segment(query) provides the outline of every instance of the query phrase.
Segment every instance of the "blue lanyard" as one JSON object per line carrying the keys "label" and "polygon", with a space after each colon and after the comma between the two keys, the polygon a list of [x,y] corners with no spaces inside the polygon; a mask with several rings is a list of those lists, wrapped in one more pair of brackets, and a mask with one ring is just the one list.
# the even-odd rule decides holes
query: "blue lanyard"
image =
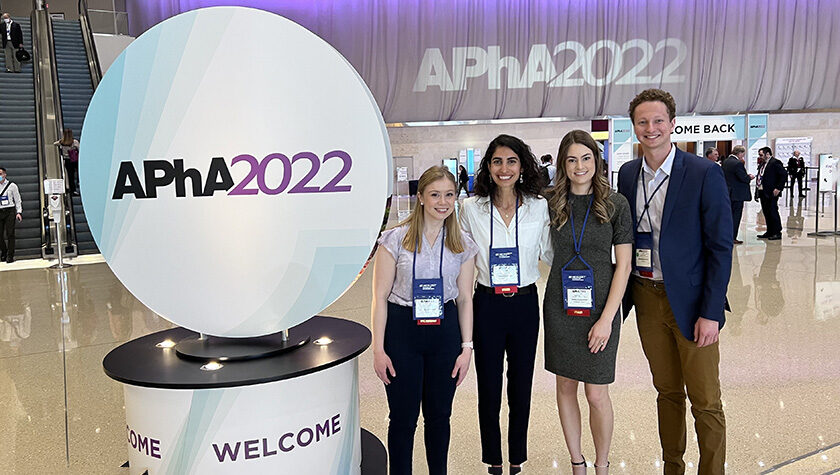
{"label": "blue lanyard", "polygon": [[591,268],[581,255],[582,242],[591,208],[594,196],[590,195],[590,198],[579,238],[577,238],[574,222],[573,210],[573,206],[570,206],[570,215],[569,220],[571,225],[571,229],[575,255],[563,268],[563,271],[572,262],[577,258],[581,260],[587,267]]}
{"label": "blue lanyard", "polygon": [[[650,217],[650,213],[648,212],[650,203],[664,183],[669,179],[668,175],[663,179],[655,189],[649,199],[647,195],[647,186],[644,181],[644,163],[642,163],[639,176],[640,184],[643,190],[644,198],[645,202],[643,211],[640,215],[635,228],[637,231],[643,217],[647,214],[650,228],[652,233],[653,230],[652,221]],[[655,180],[655,173],[653,178]]]}
{"label": "blue lanyard", "polygon": [[[439,278],[442,279],[442,270],[443,258],[445,243],[445,224],[441,231],[442,232],[441,247],[440,257],[439,272]],[[412,277],[413,281],[416,280],[416,266],[417,244],[415,246],[413,254],[412,273]],[[422,239],[423,235],[421,230],[421,234],[420,238]]]}
{"label": "blue lanyard", "polygon": [[[493,250],[493,218],[492,214],[494,207],[493,208],[492,196],[490,199],[490,249]],[[518,250],[518,208],[519,200],[517,195],[516,201],[515,218],[516,247]]]}

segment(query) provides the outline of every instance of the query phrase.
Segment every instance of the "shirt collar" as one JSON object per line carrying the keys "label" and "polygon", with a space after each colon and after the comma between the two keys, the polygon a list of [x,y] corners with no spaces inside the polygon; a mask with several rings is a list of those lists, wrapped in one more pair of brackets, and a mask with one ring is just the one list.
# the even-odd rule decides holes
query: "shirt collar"
{"label": "shirt collar", "polygon": [[642,161],[642,165],[645,172],[647,174],[653,175],[655,178],[659,173],[660,171],[666,175],[666,176],[670,176],[675,156],[676,149],[675,145],[671,144],[671,148],[669,153],[662,165],[654,172],[648,165],[643,156]]}

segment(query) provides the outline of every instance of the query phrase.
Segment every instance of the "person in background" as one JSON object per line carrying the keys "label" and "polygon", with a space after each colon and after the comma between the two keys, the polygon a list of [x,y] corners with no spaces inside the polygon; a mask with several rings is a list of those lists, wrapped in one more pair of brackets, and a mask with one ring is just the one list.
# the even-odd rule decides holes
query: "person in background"
{"label": "person in background", "polygon": [[[601,169],[603,164],[597,144],[587,131],[573,130],[564,136],[559,146],[557,183],[548,197],[551,225],[553,260],[544,295],[545,359],[546,369],[556,375],[556,395],[559,415],[574,474],[586,474],[585,459],[581,451],[581,414],[578,402],[578,388],[582,381],[589,408],[590,427],[596,451],[595,472],[606,475],[609,464],[608,456],[613,432],[613,412],[608,387],[615,379],[615,365],[621,325],[619,310],[630,274],[633,239],[633,231],[629,204],[623,195],[613,192]],[[617,265],[611,262],[614,249]]]}
{"label": "person in background", "polygon": [[17,60],[16,51],[23,47],[23,35],[21,27],[18,23],[13,21],[8,13],[2,13],[2,23],[0,23],[0,38],[2,38],[2,46],[4,50],[5,58],[6,72],[21,73],[21,63]]}
{"label": "person in background", "polygon": [[550,154],[546,154],[540,157],[540,176],[543,183],[545,183],[544,188],[549,188],[554,186],[557,167],[553,163],[553,158]]}
{"label": "person in background", "polygon": [[708,147],[705,151],[705,158],[715,163],[718,163],[719,159],[719,153],[717,149],[713,147]]}
{"label": "person in background", "polygon": [[798,196],[803,197],[807,196],[803,192],[803,181],[806,171],[805,161],[798,150],[794,150],[792,157],[788,159],[787,169],[788,175],[790,178],[791,201],[793,196],[793,190],[794,182],[798,181]]}
{"label": "person in background", "polygon": [[410,216],[396,227],[382,233],[374,264],[372,314],[374,370],[385,386],[389,408],[388,446],[390,474],[401,475],[411,473],[415,429],[421,406],[423,410],[426,457],[429,474],[446,474],[450,432],[450,417],[455,390],[465,377],[471,361],[473,322],[472,287],[477,247],[470,237],[462,233],[454,214],[456,195],[455,177],[443,166],[427,169],[418,180],[418,201]]}
{"label": "person in background", "polygon": [[18,186],[7,179],[7,169],[0,166],[0,260],[9,263],[14,263],[15,245],[15,224],[22,221],[22,204]]}
{"label": "person in background", "polygon": [[754,176],[747,173],[744,160],[746,149],[742,146],[738,145],[733,148],[731,154],[723,161],[722,166],[728,189],[731,204],[733,225],[733,240],[734,244],[741,244],[744,242],[737,238],[742,216],[744,202],[751,199],[750,183]]}
{"label": "person in background", "polygon": [[455,196],[459,195],[462,188],[469,198],[469,177],[466,169],[463,165],[459,165],[458,185],[458,189]]}
{"label": "person in background", "polygon": [[764,147],[758,150],[763,162],[757,180],[758,194],[762,209],[767,225],[766,232],[756,237],[771,240],[780,240],[782,228],[778,207],[779,197],[787,182],[787,173],[781,161],[773,157],[771,147]]}
{"label": "person in background", "polygon": [[66,172],[66,185],[68,192],[78,196],[78,190],[76,182],[78,174],[79,142],[73,136],[72,130],[65,128],[63,131],[63,135],[61,140],[54,142],[54,145],[59,145],[61,154]]}
{"label": "person in background", "polygon": [[546,200],[540,196],[539,164],[530,149],[521,139],[508,135],[500,135],[490,142],[481,161],[474,185],[475,196],[464,201],[460,216],[463,229],[470,234],[480,249],[477,259],[477,279],[473,303],[475,315],[475,346],[479,423],[483,461],[491,474],[503,474],[500,422],[500,415],[505,362],[507,356],[507,391],[509,410],[508,439],[510,474],[518,474],[527,458],[527,438],[533,377],[540,318],[536,282],[540,275],[538,263],[551,249],[548,230],[549,218]]}
{"label": "person in background", "polygon": [[634,225],[634,271],[623,304],[624,317],[635,306],[639,335],[657,393],[658,426],[665,474],[684,474],[686,465],[683,459],[686,448],[686,394],[690,401],[700,455],[698,470],[700,474],[723,474],[725,470],[726,424],[721,397],[719,373],[719,333],[725,321],[726,295],[732,264],[732,215],[723,170],[709,161],[680,150],[670,140],[675,127],[676,104],[671,94],[658,88],[640,92],[630,103],[629,114],[644,156],[624,164],[619,171],[618,190],[629,201]]}

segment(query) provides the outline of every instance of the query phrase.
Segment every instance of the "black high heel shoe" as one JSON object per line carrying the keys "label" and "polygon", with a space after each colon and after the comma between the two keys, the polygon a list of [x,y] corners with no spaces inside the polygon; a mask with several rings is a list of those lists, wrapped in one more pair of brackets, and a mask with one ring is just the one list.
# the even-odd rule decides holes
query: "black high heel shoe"
{"label": "black high heel shoe", "polygon": [[487,470],[488,470],[488,474],[493,475],[503,475],[503,467],[501,466],[496,467],[494,466],[489,466]]}
{"label": "black high heel shoe", "polygon": [[585,471],[586,467],[586,462],[585,457],[582,456],[583,461],[578,462],[574,462],[570,460],[572,467],[573,473],[575,468],[579,467],[583,467]]}
{"label": "black high heel shoe", "polygon": [[509,473],[510,475],[514,475],[518,474],[522,471],[522,467],[520,466],[510,466]]}

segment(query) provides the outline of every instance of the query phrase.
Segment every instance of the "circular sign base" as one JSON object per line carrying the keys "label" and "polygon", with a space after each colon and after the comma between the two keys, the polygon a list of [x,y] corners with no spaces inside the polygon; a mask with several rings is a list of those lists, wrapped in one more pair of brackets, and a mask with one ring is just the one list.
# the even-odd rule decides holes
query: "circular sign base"
{"label": "circular sign base", "polygon": [[287,338],[283,332],[261,337],[243,338],[229,338],[208,336],[187,338],[178,342],[175,348],[178,357],[206,362],[213,361],[242,361],[273,356],[302,347],[310,341],[310,335],[303,335],[299,332],[294,332],[290,330]]}

